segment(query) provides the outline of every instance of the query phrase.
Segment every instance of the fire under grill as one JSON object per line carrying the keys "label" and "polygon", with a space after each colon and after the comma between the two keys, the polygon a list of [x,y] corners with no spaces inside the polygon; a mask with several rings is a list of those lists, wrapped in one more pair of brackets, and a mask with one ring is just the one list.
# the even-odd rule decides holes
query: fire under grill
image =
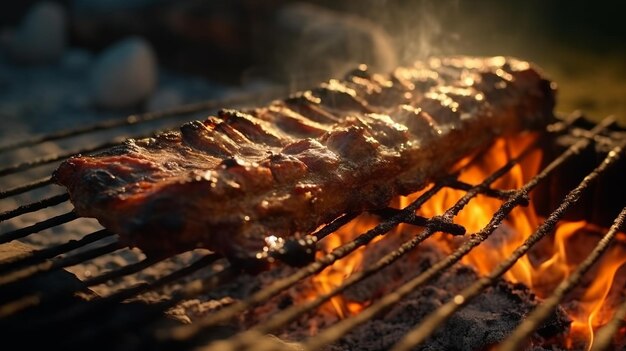
{"label": "fire under grill", "polygon": [[[18,345],[25,349],[144,349],[269,350],[327,350],[351,333],[398,305],[409,295],[423,288],[451,270],[477,247],[486,246],[489,238],[500,229],[512,211],[528,205],[531,191],[551,192],[546,184],[557,174],[565,172],[593,147],[605,149],[603,157],[556,201],[546,205],[545,218],[526,239],[488,273],[466,281],[452,297],[442,302],[391,342],[393,350],[410,350],[428,343],[432,335],[458,312],[495,284],[545,237],[552,235],[559,221],[573,211],[578,202],[590,200],[590,189],[618,164],[622,167],[626,139],[623,132],[617,132],[612,117],[595,124],[588,123],[581,114],[574,114],[553,124],[499,168],[477,181],[471,183],[458,178],[460,173],[479,159],[477,155],[456,172],[428,187],[402,206],[376,211],[378,223],[335,247],[320,251],[313,262],[303,267],[286,267],[281,261],[298,252],[269,252],[267,257],[278,257],[271,270],[286,269],[288,273],[265,275],[264,282],[230,300],[187,324],[174,323],[163,316],[165,312],[184,302],[232,287],[232,282],[242,277],[242,271],[214,253],[198,250],[185,254],[185,260],[174,257],[149,257],[101,268],[95,275],[83,274],[81,281],[63,269],[88,264],[126,249],[117,242],[115,234],[105,229],[81,233],[74,237],[63,236],[66,226],[83,219],[72,211],[44,212],[69,206],[69,196],[64,193],[36,199],[37,194],[49,194],[44,189],[57,189],[48,176],[40,178],[29,173],[32,169],[54,164],[74,154],[95,152],[119,143],[117,139],[70,152],[44,154],[0,169],[0,176],[19,178],[19,184],[0,190],[0,199],[16,205],[0,214],[5,230],[0,236],[0,331],[3,345]],[[545,325],[571,291],[583,284],[583,277],[605,254],[612,245],[626,245],[620,235],[626,216],[623,181],[612,186],[618,190],[609,207],[611,216],[595,245],[551,293],[541,299],[510,332],[498,338],[498,350],[525,349],[531,336]],[[401,225],[415,229],[383,254],[369,258],[368,264],[346,277],[338,284],[296,303],[281,303],[263,318],[249,319],[242,331],[228,327],[232,321],[254,313],[281,294],[321,274],[325,269],[366,249],[387,242],[380,239]],[[315,313],[321,307],[377,275],[381,285],[395,284],[393,289],[364,303],[357,312],[349,312],[297,343],[283,342],[269,335],[278,333],[292,323]],[[206,112],[227,102],[220,101],[183,107],[168,112],[135,116],[122,120],[40,136],[0,147],[0,152],[5,155],[24,149],[120,129],[168,118]],[[465,238],[452,249],[399,282],[385,282],[385,268],[405,260],[433,235]],[[536,150],[541,150],[558,137],[569,141],[562,151],[544,161],[538,172],[517,188],[501,189],[491,186]],[[472,232],[454,218],[477,197],[489,197],[501,203],[483,229]],[[608,323],[595,333],[591,350],[609,350],[619,338],[623,339],[626,298],[623,294]],[[463,195],[451,206],[432,216],[421,216],[417,211],[445,188],[462,191]],[[320,249],[342,229],[353,224],[361,214],[345,214],[310,235]],[[106,295],[95,294],[92,288],[100,285],[116,287],[115,283],[171,260],[176,262],[175,269],[152,275],[145,280],[109,289]],[[32,249],[18,243],[46,233],[63,238]],[[167,297],[140,304],[136,297],[167,290]],[[44,215],[31,222],[17,220],[43,211]]]}

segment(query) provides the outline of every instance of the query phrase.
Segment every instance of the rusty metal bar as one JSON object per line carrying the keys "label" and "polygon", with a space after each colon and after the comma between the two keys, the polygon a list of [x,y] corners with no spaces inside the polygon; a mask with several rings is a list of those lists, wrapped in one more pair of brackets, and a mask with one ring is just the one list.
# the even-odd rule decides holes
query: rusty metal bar
{"label": "rusty metal bar", "polygon": [[[117,270],[110,271],[84,281],[79,285],[75,287],[70,287],[64,286],[58,289],[45,292],[37,292],[33,294],[22,296],[18,299],[11,302],[0,307],[0,318],[5,318],[33,307],[48,304],[61,304],[65,297],[86,288],[107,282],[108,281],[135,273],[140,271],[163,260],[165,258],[147,258],[138,262],[127,265]],[[60,309],[65,305],[58,305],[56,308]]]}
{"label": "rusty metal bar", "polygon": [[0,262],[0,273],[2,273],[37,263],[56,256],[84,246],[115,234],[105,229],[100,230],[86,235],[82,238],[78,240],[71,240],[65,243],[55,246],[34,251]]}
{"label": "rusty metal bar", "polygon": [[[69,343],[72,346],[80,347],[86,343],[92,344],[95,340],[106,338],[114,332],[136,330],[138,325],[147,326],[149,323],[162,316],[164,311],[175,306],[183,300],[195,297],[199,294],[204,293],[220,285],[225,281],[232,279],[240,271],[230,266],[224,268],[213,272],[206,277],[196,279],[185,283],[181,289],[173,293],[172,298],[150,305],[149,308],[141,313],[134,313],[119,319],[113,318],[106,318],[103,323],[99,323],[97,328],[93,328],[89,331],[85,331],[77,337],[72,337]],[[135,345],[125,343],[117,348],[121,351],[136,350]],[[146,342],[151,342],[155,340],[151,339],[144,339],[141,344],[151,350],[151,347],[146,346]],[[166,349],[162,343],[157,346],[160,349]]]}
{"label": "rusty metal bar", "polygon": [[619,145],[612,150],[601,164],[583,179],[577,187],[568,193],[557,209],[553,211],[538,229],[504,261],[495,268],[489,275],[478,280],[428,316],[414,329],[392,348],[392,351],[407,351],[420,344],[427,338],[444,322],[459,309],[464,306],[472,299],[479,295],[485,289],[490,286],[513,266],[517,260],[527,253],[533,245],[553,230],[558,222],[570,207],[578,201],[586,188],[601,174],[617,161],[620,157],[623,145]]}
{"label": "rusty metal bar", "polygon": [[565,296],[576,286],[580,283],[585,273],[599,260],[609,247],[612,241],[624,223],[626,216],[626,206],[618,216],[609,230],[606,234],[598,243],[591,253],[581,262],[575,271],[573,271],[569,277],[561,282],[550,297],[546,298],[536,309],[532,311],[512,333],[498,346],[498,350],[521,350],[524,346],[524,341],[548,318]]}
{"label": "rusty metal bar", "polygon": [[64,214],[59,215],[34,224],[29,226],[25,227],[12,231],[6,233],[0,234],[0,244],[2,244],[17,239],[25,237],[31,234],[63,224],[67,223],[76,219],[80,217],[73,211],[71,211]]}
{"label": "rusty metal bar", "polygon": [[[80,347],[86,342],[91,343],[99,338],[105,338],[113,332],[128,331],[130,327],[136,329],[136,325],[147,325],[163,315],[163,312],[175,306],[182,301],[193,297],[203,292],[207,292],[219,285],[224,281],[233,278],[238,271],[231,266],[222,270],[212,272],[209,276],[186,283],[184,287],[170,299],[151,305],[149,309],[143,313],[135,313],[124,319],[106,319],[105,323],[98,325],[98,328],[93,328],[83,333],[76,338],[71,340],[70,345]],[[141,346],[146,349],[168,349],[167,345],[161,344],[156,345],[150,344],[146,345],[146,342],[155,341],[143,339]],[[119,351],[128,351],[137,349],[137,345],[125,344],[118,348]]]}
{"label": "rusty metal bar", "polygon": [[2,277],[2,285],[0,288],[2,292],[0,301],[3,305],[0,308],[0,315],[4,317],[40,303],[41,297],[37,294],[24,295],[23,287],[25,286],[24,281],[54,270],[71,266],[118,250],[122,247],[117,243],[111,243],[111,244],[99,247],[68,257],[54,261],[49,261],[33,266],[21,271],[14,272]]}
{"label": "rusty metal bar", "polygon": [[[177,304],[179,294],[175,293],[175,298],[145,306],[140,312],[136,311],[130,314],[125,311],[127,304],[121,304],[125,299],[147,291],[156,289],[191,274],[195,271],[205,267],[219,257],[211,254],[203,257],[183,269],[170,273],[152,282],[138,285],[119,291],[100,300],[93,300],[87,303],[72,303],[57,307],[58,311],[38,316],[33,323],[26,325],[6,325],[7,329],[2,330],[16,330],[10,335],[17,335],[20,340],[20,335],[29,336],[36,330],[38,338],[55,341],[55,348],[64,349],[82,349],[87,345],[95,345],[101,342],[107,343],[111,341],[111,335],[120,336],[114,332],[127,334],[131,331],[135,340],[139,337],[138,330],[142,327],[148,327],[159,318],[163,316],[163,311]],[[185,286],[210,286],[221,273],[216,271],[214,275],[186,283]],[[128,343],[122,345],[116,345],[116,349],[121,346],[129,347]],[[101,321],[94,325],[93,320]],[[85,325],[91,326],[86,329]]]}
{"label": "rusty metal bar", "polygon": [[[77,321],[86,316],[84,315],[96,314],[101,318],[103,314],[111,311],[118,304],[137,295],[163,287],[206,267],[222,257],[216,254],[207,254],[186,267],[180,269],[168,274],[149,283],[141,283],[131,287],[116,292],[101,299],[93,301],[88,304],[71,306],[65,310],[62,315],[55,316],[52,320],[42,321],[42,327],[50,328],[61,323],[63,328],[67,327],[68,322],[62,323],[63,320]],[[97,328],[83,328],[79,331],[73,333],[71,338],[63,343],[69,345],[91,339],[93,335],[98,333]],[[61,349],[66,349],[62,346]]]}
{"label": "rusty metal bar", "polygon": [[4,289],[7,285],[17,283],[44,273],[58,269],[75,265],[102,255],[116,251],[124,247],[119,241],[102,246],[98,247],[78,253],[77,254],[53,260],[44,261],[38,264],[28,266],[23,269],[15,271],[0,277],[0,289]]}
{"label": "rusty metal bar", "polygon": [[[90,335],[98,332],[98,327],[84,329],[84,323],[95,319],[112,318],[111,314],[115,314],[120,303],[129,298],[164,286],[191,274],[196,271],[205,267],[221,257],[215,254],[208,254],[185,267],[170,273],[149,283],[141,283],[125,289],[120,290],[100,299],[92,300],[88,303],[81,303],[63,304],[50,311],[43,309],[47,312],[40,314],[27,325],[8,323],[1,324],[4,331],[8,331],[13,335],[30,335],[33,331],[37,331],[37,336],[44,339],[57,340],[59,349],[73,349],[66,346],[77,340],[87,341],[82,338],[85,334]],[[139,262],[134,266],[143,266],[145,262]],[[32,305],[37,305],[38,300],[33,303],[26,301]],[[22,306],[16,305],[18,310],[23,310]],[[63,335],[63,339],[59,340],[59,335]],[[0,310],[0,312],[13,312]],[[163,312],[160,308],[159,315]],[[17,315],[13,320],[20,317]],[[110,277],[109,273],[104,273]]]}
{"label": "rusty metal bar", "polygon": [[346,224],[353,220],[357,215],[355,214],[346,214],[334,220],[316,232],[310,235],[315,237],[318,241],[333,233]]}
{"label": "rusty metal bar", "polygon": [[48,177],[41,178],[22,185],[17,186],[4,190],[0,191],[0,199],[4,199],[13,196],[41,187],[52,184],[52,178],[48,176]]}
{"label": "rusty metal bar", "polygon": [[83,283],[85,287],[93,286],[105,283],[112,280],[138,272],[155,264],[165,260],[167,257],[147,257],[142,260],[122,267],[116,270],[105,272],[98,276],[93,277],[84,281]]}
{"label": "rusty metal bar", "polygon": [[[428,218],[414,214],[401,222],[403,223],[418,226],[425,227],[429,226],[435,228],[439,231],[453,235],[464,235],[466,231],[464,227],[462,226],[443,219],[439,217]],[[403,210],[388,207],[388,208],[371,212],[383,218],[388,218],[401,212]]]}
{"label": "rusty metal bar", "polygon": [[[490,188],[485,188],[482,194],[501,200],[506,200],[515,192],[512,190],[502,190]],[[453,189],[467,191],[473,187],[473,185],[460,181],[457,180],[447,185]]]}
{"label": "rusty metal bar", "polygon": [[121,302],[127,299],[152,290],[162,287],[186,276],[217,261],[221,256],[217,254],[207,254],[189,265],[166,275],[150,283],[141,283],[129,288],[118,291],[95,302],[95,306],[82,306],[85,308],[78,308],[84,312],[92,309],[96,309],[113,304]]}
{"label": "rusty metal bar", "polygon": [[107,142],[90,147],[75,151],[57,154],[53,154],[16,164],[0,169],[0,177],[16,173],[33,168],[69,158],[74,155],[94,152],[103,150],[120,144],[123,140],[123,139],[115,141]]}
{"label": "rusty metal bar", "polygon": [[172,306],[186,299],[194,298],[198,295],[206,292],[218,286],[223,282],[236,276],[240,271],[239,269],[229,264],[228,264],[211,276],[211,277],[203,279],[197,279],[186,284],[181,289],[172,299],[170,302]]}
{"label": "rusty metal bar", "polygon": [[579,120],[585,118],[585,114],[579,110],[577,110],[570,113],[562,119],[557,117],[558,121],[547,126],[545,131],[552,133],[562,132],[570,127]]}
{"label": "rusty metal bar", "polygon": [[613,337],[617,334],[620,327],[626,325],[626,299],[618,308],[615,312],[611,320],[603,327],[597,331],[595,335],[595,339],[591,347],[590,351],[603,351],[608,350],[612,347]]}
{"label": "rusty metal bar", "polygon": [[36,202],[23,205],[11,210],[6,211],[0,214],[0,222],[22,215],[27,213],[31,213],[45,208],[60,204],[69,200],[69,194],[65,193],[62,194],[43,199]]}
{"label": "rusty metal bar", "polygon": [[0,146],[0,152],[4,152],[12,150],[36,145],[48,141],[52,141],[119,127],[124,127],[167,118],[180,117],[191,114],[222,107],[229,104],[238,104],[253,100],[260,100],[269,99],[289,93],[287,88],[266,89],[262,92],[256,92],[235,96],[228,98],[216,99],[198,103],[189,104],[162,111],[144,113],[131,115],[125,118],[110,120],[87,126],[55,132],[39,136],[32,137],[15,143]]}
{"label": "rusty metal bar", "polygon": [[[469,240],[450,255],[440,261],[418,276],[412,279],[391,293],[383,297],[378,301],[362,311],[358,315],[347,318],[324,330],[314,337],[306,340],[304,346],[304,350],[319,350],[324,346],[337,340],[359,325],[373,318],[384,310],[401,300],[405,296],[432,279],[456,263],[472,249],[488,238],[512,210],[527,200],[529,192],[551,173],[563,163],[579,153],[590,144],[590,139],[581,139],[554,160],[520,189],[508,201],[504,203],[494,215],[489,223],[479,232],[471,235]],[[598,134],[613,124],[615,119],[608,117],[592,129],[593,134]]]}

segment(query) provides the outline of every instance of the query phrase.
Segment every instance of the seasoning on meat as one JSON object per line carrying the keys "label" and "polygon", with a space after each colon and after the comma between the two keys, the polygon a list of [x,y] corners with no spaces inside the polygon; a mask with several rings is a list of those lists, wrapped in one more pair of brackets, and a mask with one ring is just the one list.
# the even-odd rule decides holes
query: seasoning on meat
{"label": "seasoning on meat", "polygon": [[362,69],[352,72],[343,80],[332,80],[313,89],[250,111],[223,110],[205,120],[186,123],[176,132],[168,132],[153,138],[134,140],[94,156],[78,156],[65,161],[54,174],[54,181],[67,187],[76,210],[82,216],[97,218],[105,227],[118,233],[125,244],[138,247],[150,254],[171,254],[199,247],[207,248],[235,260],[248,260],[277,240],[304,237],[319,226],[343,214],[385,207],[394,196],[412,193],[445,174],[462,157],[487,146],[495,137],[545,125],[550,121],[555,101],[552,85],[527,62],[504,57],[484,58],[451,57],[431,59],[398,69],[388,75],[374,74]]}

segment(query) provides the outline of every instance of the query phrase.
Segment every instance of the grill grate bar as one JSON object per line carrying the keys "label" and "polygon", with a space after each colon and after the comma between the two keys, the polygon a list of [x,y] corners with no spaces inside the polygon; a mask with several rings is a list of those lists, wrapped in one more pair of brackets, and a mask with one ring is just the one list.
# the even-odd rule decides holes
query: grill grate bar
{"label": "grill grate bar", "polygon": [[[23,344],[33,343],[38,345],[38,341],[29,339],[24,337],[31,335],[35,330],[40,340],[56,340],[54,348],[63,349],[83,349],[84,347],[71,348],[71,344],[78,342],[93,344],[92,334],[97,334],[101,328],[84,328],[84,324],[95,319],[103,321],[107,324],[114,323],[125,323],[126,319],[121,317],[119,321],[114,316],[125,308],[125,304],[121,304],[124,300],[160,287],[167,285],[209,265],[221,257],[214,254],[208,254],[195,261],[190,265],[170,273],[149,283],[142,283],[117,291],[112,294],[102,298],[92,300],[87,303],[55,304],[53,312],[45,309],[26,325],[22,323],[4,323],[0,324],[8,336],[16,338]],[[163,309],[154,309],[150,316],[154,318],[162,315]],[[146,263],[142,261],[135,264],[135,268],[140,268]],[[110,334],[100,334],[101,338],[110,338]],[[145,315],[139,312],[140,317]],[[17,317],[6,321],[15,320]],[[4,312],[0,308],[0,313]]]}
{"label": "grill grate bar", "polygon": [[[116,305],[128,299],[139,295],[162,287],[172,283],[208,266],[222,257],[216,254],[207,254],[186,267],[180,269],[168,274],[149,283],[140,283],[132,287],[120,290],[112,294],[95,301],[87,305],[74,305],[64,311],[63,316],[57,316],[50,321],[45,321],[43,324],[50,328],[61,323],[64,329],[70,323],[77,321],[86,315],[97,314],[101,319],[103,314],[113,311]],[[89,340],[93,334],[99,332],[94,328],[76,328],[82,332],[72,333],[68,340],[66,340],[68,344],[76,343],[83,340]],[[68,322],[62,322],[63,318],[69,320]],[[66,349],[62,346],[61,349]]]}
{"label": "grill grate bar", "polygon": [[23,140],[15,143],[0,147],[0,152],[5,152],[20,148],[32,146],[43,143],[44,142],[58,140],[89,133],[120,127],[124,127],[147,122],[165,118],[180,117],[190,113],[202,111],[200,110],[190,110],[183,112],[177,109],[169,113],[149,113],[137,115],[131,115],[125,118],[106,121],[89,126],[52,133]]}
{"label": "grill grate bar", "polygon": [[[482,194],[501,200],[506,200],[510,198],[514,194],[515,190],[502,190],[490,188],[486,188],[480,191]],[[447,185],[451,188],[458,190],[468,191],[475,186],[458,180],[454,180],[454,181]]]}
{"label": "grill grate bar", "polygon": [[25,268],[0,277],[0,289],[4,289],[11,286],[17,282],[20,282],[26,279],[30,279],[38,275],[58,269],[75,265],[105,254],[110,253],[125,247],[117,241],[109,244],[88,250],[69,256],[50,261],[45,261],[38,264],[29,266]]}
{"label": "grill grate bar", "polygon": [[58,195],[54,196],[32,203],[26,204],[12,210],[7,211],[0,214],[0,222],[22,215],[27,213],[31,213],[45,208],[60,204],[69,200],[69,194],[65,193]]}
{"label": "grill grate bar", "polygon": [[166,257],[149,257],[139,261],[128,265],[112,271],[106,272],[98,276],[88,279],[83,282],[86,287],[93,286],[105,283],[124,276],[137,272],[149,267],[166,259]]}
{"label": "grill grate bar", "polygon": [[601,164],[584,178],[577,187],[568,193],[557,209],[553,211],[537,230],[505,260],[501,263],[487,276],[480,279],[428,316],[414,329],[393,347],[391,351],[408,351],[425,341],[436,329],[459,309],[464,306],[472,299],[476,297],[505,273],[542,238],[553,230],[558,222],[565,214],[569,208],[579,200],[583,193],[594,180],[618,160],[622,151],[622,146],[617,146]]}
{"label": "grill grate bar", "polygon": [[0,273],[2,273],[20,268],[26,266],[38,263],[42,261],[70,251],[82,247],[86,245],[113,235],[113,233],[105,229],[104,229],[88,234],[79,240],[71,240],[63,244],[34,251],[24,255],[15,257],[15,259],[10,259],[1,263],[0,264]]}
{"label": "grill grate bar", "polygon": [[617,334],[621,326],[624,326],[626,319],[626,299],[619,307],[615,312],[611,320],[595,334],[595,339],[591,347],[590,351],[600,351],[609,350],[611,347],[613,336]]}
{"label": "grill grate bar", "polygon": [[[10,324],[2,327],[6,330],[11,330],[13,335],[31,334],[33,330],[37,331],[41,338],[53,338],[71,331],[73,335],[67,335],[64,341],[69,342],[71,338],[78,337],[80,333],[73,332],[84,329],[81,325],[90,314],[97,315],[98,319],[106,318],[105,314],[115,313],[117,305],[129,298],[169,284],[211,264],[221,257],[215,254],[208,254],[189,265],[166,275],[149,283],[140,283],[128,288],[117,291],[110,295],[99,299],[93,300],[88,304],[74,304],[67,306],[55,306],[63,308],[62,313],[53,312],[40,316],[35,320],[25,326]],[[127,269],[124,273],[133,273],[131,271],[139,268],[147,263],[140,261],[132,268]],[[108,277],[112,277],[112,273],[105,273]],[[59,349],[68,349],[60,346]],[[96,277],[98,281],[102,278]]]}
{"label": "grill grate bar", "polygon": [[51,154],[43,157],[37,158],[24,162],[16,164],[0,169],[0,177],[16,173],[40,166],[67,159],[75,155],[90,153],[103,150],[120,144],[123,140],[116,140],[118,141],[107,142],[90,147],[75,151],[57,154]]}
{"label": "grill grate bar", "polygon": [[[240,271],[232,266],[229,266],[213,272],[208,276],[185,283],[181,290],[174,293],[172,298],[150,305],[148,310],[142,313],[135,313],[123,319],[106,319],[105,323],[98,326],[100,328],[93,328],[72,341],[72,345],[80,345],[81,341],[91,343],[99,337],[104,338],[108,337],[112,332],[127,331],[129,327],[135,327],[139,325],[146,325],[158,318],[161,317],[163,312],[174,307],[183,300],[192,298],[200,294],[211,290],[234,277]],[[126,344],[117,349],[124,350],[135,350],[135,347]],[[144,338],[143,342],[152,341]],[[159,347],[163,347],[162,343]]]}
{"label": "grill grate bar", "polygon": [[[439,231],[453,235],[464,235],[466,231],[464,227],[441,218],[435,217],[431,219],[414,214],[401,221],[403,223],[423,227],[429,226],[435,228]],[[383,218],[389,218],[400,213],[403,210],[388,207],[384,209],[371,212]]]}
{"label": "grill grate bar", "polygon": [[50,305],[54,304],[57,310],[64,307],[63,302],[64,298],[83,289],[138,272],[164,259],[148,258],[132,264],[127,265],[117,270],[113,270],[87,280],[83,281],[79,286],[73,287],[64,286],[45,294],[37,293],[30,295],[24,296],[5,305],[0,307],[0,317],[4,318],[15,314],[29,308],[46,304]]}
{"label": "grill grate bar", "polygon": [[[107,323],[99,326],[100,328],[92,328],[86,331],[71,341],[71,345],[82,346],[82,343],[87,342],[91,343],[99,338],[105,338],[112,333],[127,330],[130,326],[146,325],[162,316],[163,312],[175,306],[185,299],[191,298],[203,292],[209,291],[216,287],[225,281],[233,278],[238,271],[231,266],[222,270],[213,272],[207,277],[186,283],[182,291],[175,294],[171,299],[156,303],[150,306],[148,310],[143,313],[134,313],[125,319],[107,319]],[[119,350],[137,350],[137,345],[124,344]],[[147,346],[146,349],[168,349],[161,344],[152,348]]]}
{"label": "grill grate bar", "polygon": [[202,257],[191,264],[185,267],[175,271],[150,283],[141,283],[129,288],[118,291],[97,301],[96,306],[82,306],[85,308],[80,308],[82,314],[83,313],[87,312],[93,308],[104,307],[104,306],[121,302],[127,299],[152,290],[162,287],[186,276],[217,261],[221,256],[217,254],[207,254]]}
{"label": "grill grate bar", "polygon": [[[311,311],[352,286],[388,266],[416,247],[433,234],[442,230],[441,223],[450,223],[451,219],[457,214],[477,195],[484,192],[490,185],[509,171],[524,158],[537,146],[536,142],[529,146],[517,156],[509,161],[503,166],[484,179],[481,183],[468,189],[467,193],[442,215],[434,221],[431,219],[425,229],[412,239],[405,242],[397,249],[380,258],[375,264],[361,271],[355,272],[340,285],[329,292],[318,296],[314,301],[301,305],[297,305],[273,315],[269,320],[225,342],[220,342],[209,346],[206,350],[217,350],[226,345],[234,349],[240,349],[244,347],[259,347],[259,335],[270,333],[299,317]],[[266,346],[271,347],[270,343]]]}
{"label": "grill grate bar", "polygon": [[328,254],[306,266],[289,276],[275,281],[268,287],[253,294],[246,299],[233,304],[220,310],[215,313],[197,321],[193,324],[175,328],[161,335],[162,337],[179,341],[185,341],[194,337],[203,330],[231,319],[240,313],[255,305],[268,300],[280,292],[294,285],[301,280],[307,277],[320,272],[325,268],[373,240],[377,236],[385,234],[398,225],[404,218],[408,218],[418,208],[444,186],[444,182],[438,182],[397,215],[385,221],[349,242],[335,249]]}
{"label": "grill grate bar", "polygon": [[316,232],[312,234],[318,241],[333,233],[352,220],[358,216],[355,214],[346,214],[334,220]]}
{"label": "grill grate bar", "polygon": [[576,122],[585,118],[585,114],[579,110],[577,110],[570,113],[556,122],[552,123],[546,127],[546,131],[551,133],[555,133],[564,131],[571,127]]}
{"label": "grill grate bar", "polygon": [[567,294],[577,285],[581,282],[583,276],[602,256],[610,246],[612,241],[626,220],[626,206],[622,210],[607,233],[598,243],[591,253],[582,261],[574,272],[567,279],[562,281],[552,294],[551,296],[544,300],[542,304],[529,314],[515,330],[503,342],[499,347],[499,350],[520,350],[524,345],[524,341],[548,318],[564,297]]}
{"label": "grill grate bar", "polygon": [[184,105],[168,110],[131,115],[125,118],[110,120],[79,128],[64,130],[30,138],[10,144],[0,146],[0,152],[5,152],[17,149],[36,145],[44,142],[58,140],[89,133],[121,127],[126,127],[167,118],[182,117],[191,114],[222,107],[226,105],[244,103],[251,100],[261,100],[273,98],[285,93],[286,88],[275,88],[260,92],[254,92],[254,94],[243,94],[229,98],[216,99],[203,102]]}
{"label": "grill grate bar", "polygon": [[[314,338],[307,339],[304,345],[306,350],[317,350],[337,340],[359,325],[373,318],[384,310],[396,303],[402,298],[452,266],[456,263],[474,247],[478,245],[488,237],[514,208],[528,200],[528,193],[537,186],[539,182],[546,178],[563,163],[576,155],[590,144],[590,139],[581,139],[564,152],[530,180],[499,208],[490,221],[480,232],[473,234],[467,242],[445,258],[437,263],[421,274],[407,282],[392,293],[385,296],[362,311],[357,315],[344,319],[317,334]],[[610,116],[592,129],[593,134],[598,134],[610,126],[614,121]]]}
{"label": "grill grate bar", "polygon": [[80,217],[73,210],[64,214],[59,215],[34,224],[29,226],[25,227],[12,231],[6,233],[0,234],[0,244],[2,244],[17,239],[25,237],[31,234],[63,224],[67,223],[76,219]]}
{"label": "grill grate bar", "polygon": [[171,301],[171,307],[185,299],[189,299],[195,297],[200,294],[209,291],[228,279],[232,278],[241,271],[233,265],[226,264],[213,275],[206,279],[198,279],[185,284],[181,291],[175,294],[174,298]]}
{"label": "grill grate bar", "polygon": [[1,191],[0,192],[0,199],[4,199],[13,196],[38,188],[48,185],[52,184],[52,177],[44,177],[25,184],[21,185]]}

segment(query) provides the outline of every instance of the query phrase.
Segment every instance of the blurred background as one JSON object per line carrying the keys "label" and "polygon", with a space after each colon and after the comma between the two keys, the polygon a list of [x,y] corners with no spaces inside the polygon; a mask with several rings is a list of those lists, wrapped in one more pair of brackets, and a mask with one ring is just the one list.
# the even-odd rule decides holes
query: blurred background
{"label": "blurred background", "polygon": [[209,1],[191,0],[76,0],[48,1],[22,0],[4,4],[0,16],[0,118],[3,127],[0,137],[9,138],[48,129],[60,129],[75,121],[91,121],[125,113],[157,110],[192,102],[281,86],[294,90],[308,87],[331,77],[339,77],[359,63],[366,63],[376,70],[387,71],[399,65],[432,55],[460,54],[475,55],[511,55],[535,62],[559,85],[558,111],[567,112],[580,108],[596,119],[614,113],[622,123],[626,123],[626,28],[613,0],[526,1],[374,0],[319,1],[255,0]]}

